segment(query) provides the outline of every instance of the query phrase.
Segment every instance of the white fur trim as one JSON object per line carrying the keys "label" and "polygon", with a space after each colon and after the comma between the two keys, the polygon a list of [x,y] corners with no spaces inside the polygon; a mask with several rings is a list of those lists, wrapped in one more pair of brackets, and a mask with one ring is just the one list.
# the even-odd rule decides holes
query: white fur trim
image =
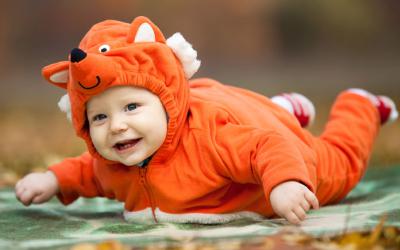
{"label": "white fur trim", "polygon": [[69,96],[70,95],[66,94],[65,95],[61,97],[58,103],[58,106],[61,111],[66,113],[68,120],[71,121],[71,106]]}
{"label": "white fur trim", "polygon": [[[178,214],[174,214],[163,212],[157,207],[154,212],[156,217],[157,221],[163,223],[189,223],[212,224],[221,224],[229,222],[234,220],[246,218],[251,219],[258,221],[263,220],[263,216],[253,212],[244,211],[235,213],[219,214],[193,213]],[[123,214],[125,219],[129,222],[132,222],[142,224],[150,224],[155,223],[152,212],[151,208],[147,208],[136,212],[132,212],[125,210]]]}
{"label": "white fur trim", "polygon": [[364,97],[368,99],[372,102],[373,105],[378,106],[379,104],[379,103],[378,99],[374,95],[367,91],[363,89],[357,88],[351,88],[347,90],[347,91]]}
{"label": "white fur trim", "polygon": [[185,40],[183,36],[179,33],[176,33],[169,38],[168,38],[166,42],[167,46],[171,48],[181,62],[187,79],[189,79],[196,73],[200,66],[201,62],[201,61],[197,59],[197,52],[193,49],[192,45]]}
{"label": "white fur trim", "polygon": [[68,81],[69,70],[65,70],[61,71],[51,75],[50,78],[51,81],[57,83],[65,83],[65,85]]}
{"label": "white fur trim", "polygon": [[140,25],[137,31],[134,41],[135,43],[142,42],[155,42],[155,34],[150,24],[146,23],[144,23]]}
{"label": "white fur trim", "polygon": [[271,98],[270,100],[274,103],[282,107],[288,111],[292,114],[294,114],[294,108],[289,100],[284,97],[280,95],[272,97]]}

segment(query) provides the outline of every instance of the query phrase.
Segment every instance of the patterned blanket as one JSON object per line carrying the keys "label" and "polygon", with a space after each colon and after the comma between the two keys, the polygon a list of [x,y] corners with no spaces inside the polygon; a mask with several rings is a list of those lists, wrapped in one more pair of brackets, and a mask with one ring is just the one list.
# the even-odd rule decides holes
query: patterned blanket
{"label": "patterned blanket", "polygon": [[[80,199],[69,207],[64,207],[55,199],[45,204],[32,206],[27,208],[18,203],[12,189],[1,189],[0,194],[0,249],[69,249],[72,245],[84,242],[97,242],[107,240],[117,240],[130,245],[142,246],[158,242],[190,241],[194,240],[215,241],[232,238],[249,238],[258,236],[275,234],[284,229],[291,228],[286,221],[279,219],[256,221],[240,220],[221,225],[177,224],[157,224],[147,225],[129,224],[124,221],[121,213],[123,209],[122,204],[109,200],[99,198],[93,199]],[[351,231],[369,230],[377,225],[382,216],[386,215],[386,225],[400,226],[400,166],[378,168],[370,168],[363,180],[348,196],[342,203],[333,206],[329,206],[310,212],[307,218],[299,228],[306,233],[317,236],[326,235],[332,236]]]}

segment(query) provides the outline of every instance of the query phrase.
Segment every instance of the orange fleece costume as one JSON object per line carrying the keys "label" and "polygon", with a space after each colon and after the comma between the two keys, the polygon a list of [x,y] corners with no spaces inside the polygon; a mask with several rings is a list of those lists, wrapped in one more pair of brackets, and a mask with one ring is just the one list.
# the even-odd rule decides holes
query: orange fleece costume
{"label": "orange fleece costume", "polygon": [[[333,107],[329,121],[323,134],[318,138],[301,128],[295,117],[263,96],[247,90],[224,85],[210,79],[187,80],[200,65],[195,56],[179,55],[179,50],[193,50],[182,38],[166,40],[158,28],[146,17],[138,17],[131,24],[115,21],[105,21],[92,26],[79,45],[80,60],[63,61],[43,68],[43,75],[51,83],[67,89],[71,105],[72,121],[77,134],[86,141],[89,152],[79,157],[67,159],[50,167],[58,179],[60,190],[58,197],[64,204],[69,204],[80,196],[87,197],[99,196],[117,200],[125,203],[125,218],[134,221],[142,221],[149,219],[160,221],[219,223],[242,217],[262,218],[274,216],[269,200],[269,194],[276,185],[289,180],[295,180],[304,184],[317,195],[320,205],[338,202],[354,187],[363,175],[379,125],[378,111],[366,98],[350,93],[340,95]],[[89,135],[86,119],[85,104],[90,98],[110,87],[119,85],[130,85],[145,88],[158,95],[168,114],[167,138],[145,167],[129,167],[105,159],[96,152]]]}

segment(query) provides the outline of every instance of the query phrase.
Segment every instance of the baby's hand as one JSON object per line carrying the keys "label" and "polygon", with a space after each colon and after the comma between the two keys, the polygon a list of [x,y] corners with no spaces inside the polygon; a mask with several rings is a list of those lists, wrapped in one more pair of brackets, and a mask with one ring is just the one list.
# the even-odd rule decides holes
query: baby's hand
{"label": "baby's hand", "polygon": [[15,189],[16,196],[18,200],[26,206],[28,206],[33,203],[38,204],[43,203],[49,200],[57,193],[58,193],[59,189],[58,183],[55,175],[50,171],[43,173],[35,173],[29,174],[22,179],[16,184]]}
{"label": "baby's hand", "polygon": [[299,223],[306,218],[306,212],[311,208],[318,209],[319,207],[318,199],[316,197],[306,186],[298,182],[294,181],[288,181],[278,185],[271,191],[270,198],[271,205],[275,213],[280,216],[286,219],[293,224],[301,224]]}

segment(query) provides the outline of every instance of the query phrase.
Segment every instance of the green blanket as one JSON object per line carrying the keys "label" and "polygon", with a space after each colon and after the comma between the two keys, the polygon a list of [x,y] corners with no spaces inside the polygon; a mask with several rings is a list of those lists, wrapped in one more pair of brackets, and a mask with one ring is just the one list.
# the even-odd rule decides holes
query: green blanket
{"label": "green blanket", "polygon": [[[221,225],[175,224],[161,224],[145,225],[129,224],[123,221],[121,212],[123,208],[121,203],[99,198],[95,199],[80,199],[72,205],[64,207],[55,199],[48,203],[27,208],[17,202],[12,189],[2,189],[0,193],[0,249],[68,249],[72,245],[84,242],[97,242],[107,240],[118,240],[126,244],[142,246],[153,242],[189,240],[212,240],[216,241],[232,237],[239,237],[248,238],[257,236],[274,234],[287,227],[288,223],[281,219],[258,221],[248,221],[240,220]],[[363,180],[349,195],[341,204],[326,207],[310,212],[307,219],[302,223],[301,229],[307,233],[318,236],[323,235],[337,235],[346,231],[361,230],[369,230],[377,224],[383,215],[387,214],[386,225],[400,226],[400,166],[376,168],[369,169]]]}

